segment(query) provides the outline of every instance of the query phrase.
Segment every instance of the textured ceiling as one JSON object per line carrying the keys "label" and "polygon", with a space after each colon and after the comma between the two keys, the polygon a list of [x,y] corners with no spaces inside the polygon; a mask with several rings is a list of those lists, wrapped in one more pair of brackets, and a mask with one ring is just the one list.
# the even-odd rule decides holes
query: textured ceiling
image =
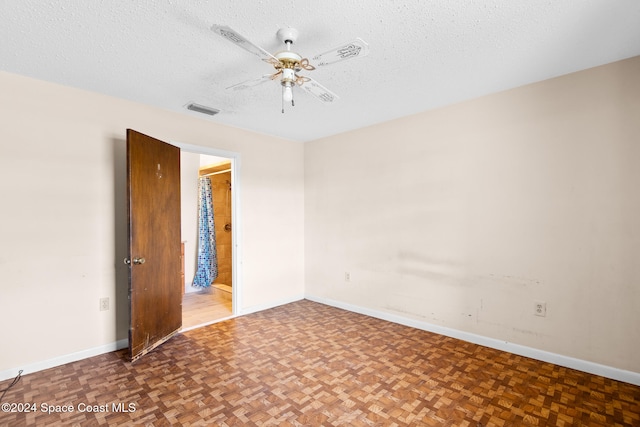
{"label": "textured ceiling", "polygon": [[[135,1],[127,0],[29,0],[11,1],[0,1],[0,66],[2,70],[148,104],[232,126],[299,141],[315,139],[634,56],[640,55],[640,1],[636,0],[456,0],[422,1],[321,0],[309,1],[281,0],[218,0],[214,1],[178,0]],[[296,106],[281,112],[281,87],[274,81],[241,91],[226,90],[228,86],[272,72],[272,67],[211,31],[212,24],[226,25],[271,53],[283,49],[275,34],[280,27],[291,26],[301,33],[293,49],[307,58],[359,37],[369,43],[369,55],[305,72],[341,98],[328,106],[300,90],[295,91]],[[183,108],[191,101],[222,110],[212,118]]]}

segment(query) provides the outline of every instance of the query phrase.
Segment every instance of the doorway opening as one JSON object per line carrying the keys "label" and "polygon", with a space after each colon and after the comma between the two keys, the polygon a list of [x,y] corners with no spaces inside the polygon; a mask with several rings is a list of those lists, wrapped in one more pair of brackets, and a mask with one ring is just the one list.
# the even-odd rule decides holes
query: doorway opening
{"label": "doorway opening", "polygon": [[[173,143],[181,148],[181,191],[182,269],[183,294],[182,307],[182,331],[203,326],[233,317],[238,314],[240,281],[237,267],[239,263],[238,234],[238,183],[237,178],[239,163],[239,154],[219,150]],[[213,258],[215,266],[211,275],[203,275],[198,265],[199,260],[198,249],[203,244],[200,238],[203,230],[199,225],[201,179],[207,179],[213,217],[213,227],[207,231],[213,234],[210,247],[211,253],[206,256]]]}

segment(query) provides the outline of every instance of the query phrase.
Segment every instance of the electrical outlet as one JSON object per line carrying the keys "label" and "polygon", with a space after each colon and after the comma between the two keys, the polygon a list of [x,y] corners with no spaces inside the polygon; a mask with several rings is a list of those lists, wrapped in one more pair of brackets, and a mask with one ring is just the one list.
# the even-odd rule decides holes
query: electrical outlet
{"label": "electrical outlet", "polygon": [[101,298],[99,308],[100,306],[100,311],[108,311],[109,309],[109,298]]}
{"label": "electrical outlet", "polygon": [[344,274],[344,278],[345,282],[350,282],[350,274],[349,272],[345,272]]}
{"label": "electrical outlet", "polygon": [[538,301],[534,301],[534,313],[536,316],[545,317],[546,315],[546,302]]}

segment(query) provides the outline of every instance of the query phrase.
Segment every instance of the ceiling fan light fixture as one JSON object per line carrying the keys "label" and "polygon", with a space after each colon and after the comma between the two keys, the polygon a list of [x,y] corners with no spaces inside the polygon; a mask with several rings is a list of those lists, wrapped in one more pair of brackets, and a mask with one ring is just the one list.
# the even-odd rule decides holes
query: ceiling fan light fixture
{"label": "ceiling fan light fixture", "polygon": [[282,71],[281,84],[283,88],[283,103],[291,103],[293,107],[293,94],[292,87],[295,82],[297,78],[294,68],[283,68]]}
{"label": "ceiling fan light fixture", "polygon": [[291,84],[290,82],[286,82],[283,86],[283,101],[286,103],[292,102],[293,98],[293,94]]}

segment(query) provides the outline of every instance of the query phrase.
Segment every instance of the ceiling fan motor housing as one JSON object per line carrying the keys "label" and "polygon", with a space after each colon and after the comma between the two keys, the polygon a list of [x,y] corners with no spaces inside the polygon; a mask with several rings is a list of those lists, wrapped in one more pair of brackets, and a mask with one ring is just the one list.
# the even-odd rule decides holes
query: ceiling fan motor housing
{"label": "ceiling fan motor housing", "polygon": [[283,51],[275,54],[274,56],[277,58],[281,65],[283,70],[287,70],[288,69],[297,71],[301,71],[300,62],[302,57],[296,53],[291,51]]}

